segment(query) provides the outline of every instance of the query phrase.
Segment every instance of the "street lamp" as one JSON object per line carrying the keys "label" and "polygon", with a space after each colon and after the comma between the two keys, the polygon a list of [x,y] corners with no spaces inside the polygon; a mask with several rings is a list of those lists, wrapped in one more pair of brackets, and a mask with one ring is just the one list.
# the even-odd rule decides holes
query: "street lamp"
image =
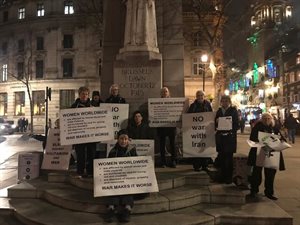
{"label": "street lamp", "polygon": [[204,65],[203,80],[203,89],[202,87],[203,91],[205,91],[205,79],[206,69],[206,65],[208,61],[208,55],[207,54],[203,54],[201,57],[201,61]]}

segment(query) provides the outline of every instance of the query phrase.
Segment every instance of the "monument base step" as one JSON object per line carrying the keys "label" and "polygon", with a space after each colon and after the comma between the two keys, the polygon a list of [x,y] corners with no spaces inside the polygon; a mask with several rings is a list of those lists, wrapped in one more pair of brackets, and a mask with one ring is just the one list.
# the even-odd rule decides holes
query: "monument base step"
{"label": "monument base step", "polygon": [[[130,224],[137,225],[171,225],[175,224],[182,225],[242,225],[293,225],[293,218],[290,216],[273,202],[267,199],[261,199],[261,201],[253,203],[249,203],[242,205],[230,205],[230,206],[214,204],[201,204],[183,209],[160,213],[135,215],[132,215]],[[106,224],[103,219],[103,214],[99,214],[76,212],[58,207],[39,199],[13,199],[9,202],[14,209],[13,214],[21,223],[18,222],[10,216],[4,217],[6,218],[12,219],[2,224],[5,225],[89,225],[102,225]],[[116,218],[112,224],[119,224]]]}

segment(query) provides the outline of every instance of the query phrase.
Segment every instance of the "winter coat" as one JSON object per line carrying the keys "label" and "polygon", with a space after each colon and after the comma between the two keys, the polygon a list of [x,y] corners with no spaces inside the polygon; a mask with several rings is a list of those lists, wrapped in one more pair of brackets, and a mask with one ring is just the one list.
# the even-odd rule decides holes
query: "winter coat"
{"label": "winter coat", "polygon": [[[278,133],[280,132],[270,125],[270,126],[265,125],[262,121],[258,121],[252,129],[251,132],[250,136],[250,140],[255,142],[259,142],[258,137],[259,130],[261,132],[280,134]],[[252,166],[256,166],[257,147],[252,147],[250,150],[248,157],[247,164],[247,165]],[[279,166],[279,170],[285,170],[284,160],[283,157],[282,152],[280,152],[280,159]]]}
{"label": "winter coat", "polygon": [[136,150],[136,148],[130,145],[129,145],[126,147],[125,148],[120,146],[117,142],[114,147],[110,150],[108,157],[108,158],[121,157],[125,157],[138,156]]}
{"label": "winter coat", "polygon": [[215,124],[217,129],[218,125],[217,119],[220,117],[224,117],[231,116],[232,118],[232,129],[230,130],[223,131],[218,129],[215,136],[216,140],[216,148],[217,152],[235,153],[237,149],[237,131],[239,127],[238,111],[237,111],[236,107],[230,106],[225,112],[223,115],[222,108],[219,108],[217,112],[216,111]]}
{"label": "winter coat", "polygon": [[122,97],[119,95],[115,96],[111,95],[110,97],[106,99],[105,103],[126,103],[126,100]]}
{"label": "winter coat", "polygon": [[128,129],[129,137],[133,139],[151,139],[153,138],[151,133],[151,129],[148,125],[148,124],[142,122],[138,127],[136,124],[132,124],[128,126]]}
{"label": "winter coat", "polygon": [[212,110],[211,103],[206,100],[205,100],[201,103],[196,100],[190,105],[190,106],[187,113],[191,113],[204,112],[211,112]]}
{"label": "winter coat", "polygon": [[89,99],[85,102],[81,102],[80,99],[81,98],[77,98],[75,102],[71,105],[71,108],[77,108],[90,107],[92,106],[91,103],[90,99],[88,98]]}

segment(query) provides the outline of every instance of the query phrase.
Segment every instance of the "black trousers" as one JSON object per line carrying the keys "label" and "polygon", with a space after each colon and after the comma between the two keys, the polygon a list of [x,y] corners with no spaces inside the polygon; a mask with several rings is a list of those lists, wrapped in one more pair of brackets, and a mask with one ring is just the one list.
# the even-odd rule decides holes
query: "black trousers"
{"label": "black trousers", "polygon": [[[264,181],[265,188],[265,192],[264,190],[265,195],[273,195],[274,193],[274,182],[276,171],[276,169],[266,168],[264,168],[265,182]],[[263,167],[259,167],[255,166],[253,168],[252,174],[249,179],[251,187],[251,193],[258,193],[259,191],[259,187],[262,181],[262,171]]]}
{"label": "black trousers", "polygon": [[171,135],[162,135],[158,138],[160,138],[160,146],[161,162],[162,164],[166,164],[165,148],[166,146],[166,137],[169,137],[170,145],[171,160],[173,161],[177,159],[177,155],[175,149],[175,135],[173,134],[169,134]]}
{"label": "black trousers", "polygon": [[193,168],[196,169],[200,169],[201,167],[203,168],[207,168],[208,164],[208,162],[210,158],[206,157],[203,157],[199,158],[193,158]]}
{"label": "black trousers", "polygon": [[84,174],[85,167],[88,175],[93,175],[93,161],[95,157],[95,152],[96,144],[94,143],[85,143],[83,144],[77,144],[75,145],[75,149],[77,157],[77,173],[80,174]]}
{"label": "black trousers", "polygon": [[219,163],[220,169],[220,181],[223,182],[230,182],[232,181],[233,171],[233,152],[218,152]]}

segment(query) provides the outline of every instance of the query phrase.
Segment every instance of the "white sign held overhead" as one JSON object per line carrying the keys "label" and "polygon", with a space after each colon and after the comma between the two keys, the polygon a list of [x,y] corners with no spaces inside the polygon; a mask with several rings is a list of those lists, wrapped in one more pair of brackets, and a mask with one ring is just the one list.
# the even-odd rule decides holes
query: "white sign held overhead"
{"label": "white sign held overhead", "polygon": [[181,117],[183,113],[187,111],[188,105],[188,99],[186,98],[149,98],[148,101],[149,123],[149,127],[174,127],[181,126]]}
{"label": "white sign held overhead", "polygon": [[113,124],[112,114],[111,109],[108,105],[103,104],[99,107],[93,107],[79,108],[65,109],[60,111],[60,137],[61,145],[68,145],[85,143],[112,140],[114,139]]}

